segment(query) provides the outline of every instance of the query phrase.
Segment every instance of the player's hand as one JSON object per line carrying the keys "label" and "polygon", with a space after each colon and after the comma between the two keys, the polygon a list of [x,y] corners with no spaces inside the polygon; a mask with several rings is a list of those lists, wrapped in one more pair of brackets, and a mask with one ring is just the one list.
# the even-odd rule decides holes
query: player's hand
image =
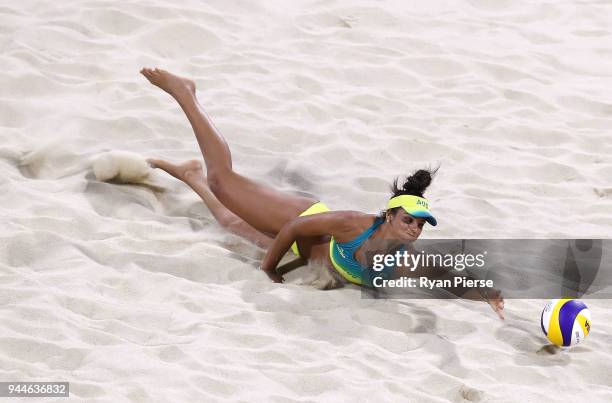
{"label": "player's hand", "polygon": [[505,320],[504,313],[504,300],[500,290],[494,289],[488,292],[486,296],[486,300],[493,310],[496,312],[500,319]]}
{"label": "player's hand", "polygon": [[278,283],[284,283],[284,279],[281,275],[277,273],[276,269],[267,270],[261,267],[259,268],[266,273],[266,274],[273,282]]}

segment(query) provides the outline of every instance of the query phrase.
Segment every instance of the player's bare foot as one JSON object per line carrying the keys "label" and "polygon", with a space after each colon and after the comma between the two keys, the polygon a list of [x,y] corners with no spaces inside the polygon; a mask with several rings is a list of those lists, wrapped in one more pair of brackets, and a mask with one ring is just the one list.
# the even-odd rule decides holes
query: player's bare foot
{"label": "player's bare foot", "polygon": [[174,177],[184,182],[188,183],[195,180],[202,180],[206,183],[206,178],[203,172],[201,162],[198,160],[189,160],[179,164],[175,164],[165,160],[149,158],[147,161],[153,168],[160,168]]}
{"label": "player's bare foot", "polygon": [[176,97],[187,93],[188,94],[195,95],[195,81],[175,75],[165,70],[160,69],[142,68],[140,72],[149,82],[167,92],[174,97]]}

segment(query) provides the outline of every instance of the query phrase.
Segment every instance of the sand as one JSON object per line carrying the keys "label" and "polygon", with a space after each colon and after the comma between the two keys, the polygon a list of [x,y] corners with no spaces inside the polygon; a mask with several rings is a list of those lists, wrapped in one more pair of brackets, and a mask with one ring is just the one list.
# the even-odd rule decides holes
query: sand
{"label": "sand", "polygon": [[230,144],[236,171],[285,190],[316,196],[333,208],[375,212],[384,208],[391,179],[422,167],[442,165],[427,195],[440,224],[423,232],[424,238],[509,237],[609,238],[612,234],[612,144],[609,131],[612,123],[612,5],[603,2],[441,1],[410,3],[395,1],[102,1],[40,2],[24,0],[0,4],[0,280],[0,381],[69,381],[72,400],[92,402],[215,401],[275,402],[400,401],[419,402],[612,400],[612,302],[585,299],[593,313],[593,332],[583,344],[567,352],[550,348],[538,325],[543,300],[506,300],[506,320],[501,322],[485,303],[449,300],[364,300],[356,287],[322,292],[308,283],[306,268],[288,276],[287,285],[272,284],[256,267],[264,251],[222,231],[195,193],[182,183],[156,170],[163,192],[146,187],[96,182],[89,161],[103,151],[122,150],[176,161],[201,157],[187,120],[169,96],[148,84],[137,72],[144,66],[158,66],[196,79],[199,99]]}

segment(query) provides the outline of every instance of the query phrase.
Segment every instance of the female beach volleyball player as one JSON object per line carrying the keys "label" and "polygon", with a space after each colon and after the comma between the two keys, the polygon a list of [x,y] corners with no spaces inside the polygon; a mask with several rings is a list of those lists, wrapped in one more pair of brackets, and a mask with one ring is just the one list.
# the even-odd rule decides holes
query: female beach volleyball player
{"label": "female beach volleyball player", "polygon": [[[222,226],[260,246],[267,249],[261,268],[273,282],[283,282],[282,276],[276,271],[278,263],[289,249],[304,260],[312,259],[321,262],[354,284],[365,285],[362,274],[368,265],[366,257],[369,252],[380,251],[380,245],[386,240],[412,241],[419,237],[425,224],[436,225],[436,220],[429,211],[428,201],[422,195],[432,180],[432,171],[420,170],[408,178],[401,188],[394,183],[394,194],[387,204],[385,212],[378,216],[354,211],[332,211],[320,201],[275,190],[269,186],[255,182],[233,171],[230,150],[222,135],[214,126],[197,100],[194,82],[160,69],[143,68],[141,72],[151,83],[170,94],[179,104],[192,126],[206,165],[207,173],[205,177],[199,160],[192,160],[177,164],[158,159],[148,159],[149,165],[163,170],[190,186],[203,200]],[[503,318],[504,299],[498,296],[486,299],[493,309]]]}

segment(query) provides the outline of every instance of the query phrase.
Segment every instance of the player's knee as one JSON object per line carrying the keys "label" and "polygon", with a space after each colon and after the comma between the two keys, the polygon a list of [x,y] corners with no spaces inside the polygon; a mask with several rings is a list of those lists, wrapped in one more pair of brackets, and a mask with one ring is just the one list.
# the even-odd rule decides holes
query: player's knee
{"label": "player's knee", "polygon": [[228,183],[230,183],[234,174],[230,169],[222,168],[220,169],[209,170],[207,173],[207,179],[208,185],[212,192],[221,200],[224,196],[228,196],[231,186],[228,186]]}
{"label": "player's knee", "polygon": [[229,213],[221,215],[218,219],[219,224],[223,227],[228,229],[228,230],[232,231],[236,224],[241,220],[233,214]]}
{"label": "player's knee", "polygon": [[211,174],[209,174],[207,178],[207,182],[210,189],[213,194],[215,194],[219,199],[219,195],[223,192],[223,182],[219,175]]}
{"label": "player's knee", "polygon": [[243,230],[246,223],[242,220],[236,216],[232,216],[227,218],[222,225],[231,232],[240,235]]}

